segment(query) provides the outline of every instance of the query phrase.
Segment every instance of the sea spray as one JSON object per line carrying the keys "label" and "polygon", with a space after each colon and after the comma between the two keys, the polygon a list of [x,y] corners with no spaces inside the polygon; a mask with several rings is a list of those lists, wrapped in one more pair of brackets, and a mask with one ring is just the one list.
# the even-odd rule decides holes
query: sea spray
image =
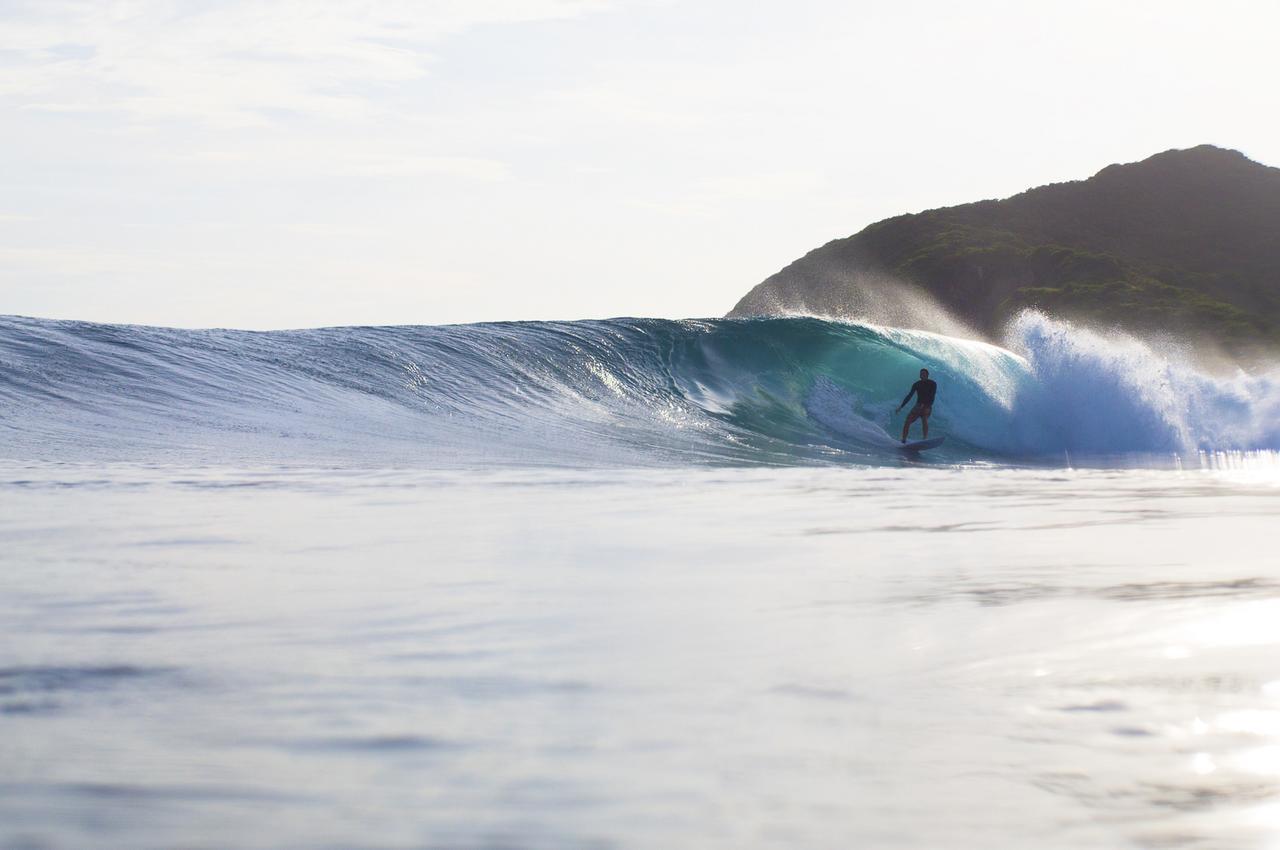
{"label": "sea spray", "polygon": [[1016,433],[1023,450],[1034,453],[1061,450],[1105,454],[1138,452],[1192,454],[1201,451],[1277,449],[1280,445],[1276,414],[1280,411],[1280,384],[1275,373],[1210,375],[1199,369],[1178,349],[1161,350],[1150,343],[1119,333],[1106,334],[1051,318],[1035,311],[1024,311],[1010,324],[1007,344],[1025,357],[1032,380],[1025,383],[1017,401]]}
{"label": "sea spray", "polygon": [[476,467],[494,465],[650,466],[899,462],[892,435],[902,426],[895,409],[923,366],[940,384],[930,431],[949,439],[930,459],[940,464],[1058,462],[1066,453],[1097,458],[1279,448],[1280,381],[1265,375],[1210,376],[1137,340],[1106,336],[1028,312],[1012,323],[1006,347],[915,330],[806,318],[684,320],[630,319],[411,327],[361,327],[269,332],[167,329],[0,317],[0,452],[9,458],[64,460]]}

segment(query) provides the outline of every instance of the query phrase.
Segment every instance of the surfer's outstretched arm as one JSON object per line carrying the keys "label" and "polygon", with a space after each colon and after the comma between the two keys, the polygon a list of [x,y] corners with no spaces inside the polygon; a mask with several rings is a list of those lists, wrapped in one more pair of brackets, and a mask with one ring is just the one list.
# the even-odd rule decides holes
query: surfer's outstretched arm
{"label": "surfer's outstretched arm", "polygon": [[916,394],[916,387],[913,385],[911,389],[907,395],[902,402],[897,410],[900,411],[904,407],[905,407],[912,397],[912,396]]}

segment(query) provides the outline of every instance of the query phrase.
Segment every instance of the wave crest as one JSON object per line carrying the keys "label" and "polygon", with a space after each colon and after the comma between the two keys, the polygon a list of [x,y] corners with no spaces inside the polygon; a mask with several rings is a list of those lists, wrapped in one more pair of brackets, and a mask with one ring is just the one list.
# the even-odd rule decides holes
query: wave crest
{"label": "wave crest", "polygon": [[1279,448],[1280,382],[1272,375],[1209,376],[1178,356],[1132,339],[1105,336],[1029,311],[1010,325],[1007,347],[926,332],[808,318],[677,321],[645,319],[478,324],[465,326],[342,328],[276,332],[194,331],[0,317],[0,420],[10,457],[64,460],[306,463],[664,465],[708,462],[750,463],[881,462],[898,455],[890,435],[901,423],[892,414],[921,367],[928,367],[941,386],[931,429],[949,436],[945,449],[929,456],[942,462],[1011,461],[1073,453],[1101,455]]}

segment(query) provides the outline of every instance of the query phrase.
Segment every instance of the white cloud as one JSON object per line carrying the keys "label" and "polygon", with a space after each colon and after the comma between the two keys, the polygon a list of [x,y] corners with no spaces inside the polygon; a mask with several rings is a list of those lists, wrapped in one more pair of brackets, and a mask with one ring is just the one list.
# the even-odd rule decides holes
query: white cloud
{"label": "white cloud", "polygon": [[53,275],[69,277],[89,277],[111,274],[161,273],[169,274],[181,272],[184,267],[183,259],[172,255],[91,249],[71,247],[53,248],[27,248],[0,245],[0,271],[25,274]]}
{"label": "white cloud", "polygon": [[864,4],[833,0],[751,3],[734,0],[132,0],[0,0],[0,148],[7,214],[0,213],[0,309],[166,323],[277,326],[306,322],[419,321],[722,312],[763,276],[819,244],[889,215],[1013,192],[1041,183],[1086,176],[1105,164],[1206,141],[1238,146],[1265,162],[1278,162],[1276,118],[1266,109],[1276,76],[1274,8],[1237,0],[1216,4],[1086,1],[1059,7],[994,0],[971,3]]}
{"label": "white cloud", "polygon": [[364,89],[416,80],[429,72],[432,46],[443,37],[485,24],[514,23],[575,17],[608,6],[606,0],[388,0],[374,4],[352,0],[284,0],[195,5],[168,0],[118,0],[114,2],[44,0],[9,10],[0,22],[0,41],[11,55],[0,78],[0,96],[17,104],[51,110],[117,110],[146,119],[182,118],[223,127],[251,126],[267,122],[273,110],[337,120],[365,117],[378,110]]}
{"label": "white cloud", "polygon": [[809,170],[788,170],[722,176],[701,181],[688,190],[658,199],[650,197],[634,201],[635,206],[676,216],[709,218],[720,215],[732,205],[755,203],[807,203],[821,190],[822,174]]}
{"label": "white cloud", "polygon": [[485,181],[503,180],[508,176],[508,166],[501,161],[475,157],[429,155],[415,152],[406,145],[377,141],[358,143],[340,140],[289,137],[274,143],[207,149],[177,155],[176,159],[209,167],[226,166],[234,168],[241,177],[255,168],[276,177],[305,176],[321,174],[331,177],[358,177],[369,178],[446,176]]}

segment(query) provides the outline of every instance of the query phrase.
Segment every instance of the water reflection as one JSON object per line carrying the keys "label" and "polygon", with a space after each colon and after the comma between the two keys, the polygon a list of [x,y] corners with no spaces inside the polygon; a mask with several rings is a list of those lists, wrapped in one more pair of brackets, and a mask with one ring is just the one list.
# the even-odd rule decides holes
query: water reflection
{"label": "water reflection", "polygon": [[0,789],[0,846],[83,847],[217,846],[522,847],[1256,847],[1275,839],[1280,788],[1280,568],[1268,548],[1279,490],[1186,472],[715,470],[680,475],[625,471],[505,474],[136,472],[124,487],[0,486],[0,532],[9,532],[0,584],[0,753],[9,777]]}

